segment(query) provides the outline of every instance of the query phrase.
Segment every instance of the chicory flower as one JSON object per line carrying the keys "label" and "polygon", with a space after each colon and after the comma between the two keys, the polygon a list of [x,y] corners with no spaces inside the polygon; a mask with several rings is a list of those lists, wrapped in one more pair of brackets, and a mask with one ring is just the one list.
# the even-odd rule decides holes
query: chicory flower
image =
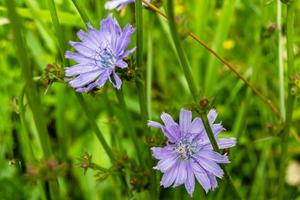
{"label": "chicory flower", "polygon": [[[179,123],[176,123],[170,115],[166,113],[161,113],[161,118],[165,125],[154,121],[149,121],[147,126],[149,126],[161,129],[164,134],[168,139],[166,146],[162,147],[153,147],[151,148],[154,158],[159,160],[158,164],[153,168],[160,171],[164,174],[163,175],[160,184],[166,188],[171,186],[175,187],[184,184],[187,191],[192,197],[195,185],[195,178],[207,193],[210,190],[214,190],[218,185],[216,177],[223,178],[224,172],[218,164],[225,163],[230,163],[226,154],[223,155],[214,151],[207,135],[203,124],[200,118],[197,117],[192,121],[192,112],[187,110],[182,109],[180,112]],[[224,130],[224,129],[221,123],[215,124],[217,114],[215,110],[211,110],[208,114],[208,118],[215,137],[220,149],[230,148],[236,144],[236,138],[218,138],[218,134]]]}

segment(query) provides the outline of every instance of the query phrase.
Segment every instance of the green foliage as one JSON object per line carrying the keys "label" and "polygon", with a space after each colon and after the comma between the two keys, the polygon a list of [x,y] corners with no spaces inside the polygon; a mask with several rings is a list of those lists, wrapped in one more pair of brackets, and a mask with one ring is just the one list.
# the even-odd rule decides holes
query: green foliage
{"label": "green foliage", "polygon": [[[149,158],[149,147],[163,145],[165,140],[160,131],[150,131],[145,127],[144,118],[148,116],[153,119],[159,119],[160,112],[165,111],[177,117],[180,107],[190,107],[194,101],[189,91],[189,87],[179,62],[177,53],[167,21],[149,8],[142,8],[143,33],[139,32],[138,42],[143,44],[143,51],[138,53],[137,61],[129,57],[130,71],[120,72],[123,80],[122,93],[115,93],[114,89],[108,86],[80,96],[74,93],[73,89],[63,82],[63,71],[61,67],[69,65],[62,57],[65,48],[71,49],[67,41],[77,41],[76,32],[80,29],[86,29],[84,20],[90,19],[92,24],[99,28],[99,21],[110,13],[104,9],[105,0],[89,1],[55,0],[54,3],[60,24],[53,23],[50,11],[49,0],[16,0],[15,8],[20,18],[21,40],[25,42],[22,50],[14,41],[13,22],[9,20],[7,7],[3,0],[0,0],[0,139],[0,199],[47,199],[54,195],[55,187],[50,185],[57,182],[60,199],[153,199],[151,190],[159,191],[160,199],[190,199],[182,187],[164,189],[159,187],[160,173],[153,173],[154,160]],[[286,4],[282,4],[281,27],[276,26],[278,1],[256,0],[187,0],[174,1],[177,26],[183,48],[196,86],[194,90],[208,99],[210,105],[218,110],[219,115],[217,120],[222,122],[227,131],[222,136],[235,136],[239,144],[228,153],[231,163],[227,168],[240,195],[246,199],[277,199],[279,192],[279,171],[281,151],[281,137],[285,125],[245,84],[204,48],[187,36],[189,30],[230,62],[240,74],[248,80],[277,107],[281,105],[279,88],[283,86],[286,100],[289,84],[294,95],[299,97],[300,45],[300,1],[294,0],[295,5],[294,42],[294,73],[288,78],[286,43]],[[287,139],[287,161],[296,160],[300,167],[300,104],[296,98]],[[34,77],[29,80],[37,88],[32,88],[41,102],[37,104],[42,118],[40,122],[31,104],[30,98],[24,97],[25,80],[21,72],[22,63],[17,62],[20,50],[24,51],[28,59],[27,67]],[[233,199],[234,197],[225,181],[218,179],[219,187],[206,195],[197,184],[193,199]],[[134,4],[128,6],[120,12],[112,11],[122,26],[129,22],[136,26],[135,17],[141,19],[141,15],[135,16]],[[284,177],[285,184],[284,195],[285,199],[300,199],[300,181],[296,184],[292,184]],[[280,27],[282,31],[282,57],[284,64],[284,85],[279,80],[278,31]],[[50,139],[51,156],[44,158],[40,134],[43,124]],[[160,9],[164,11],[166,7],[166,1],[155,1],[155,5],[161,5]],[[104,148],[97,138],[107,141],[108,147]],[[284,173],[294,173],[295,178],[300,171],[292,172],[285,168]],[[131,47],[135,46],[136,39],[132,38]],[[144,110],[142,118],[140,112],[140,104]],[[89,108],[83,111],[82,106]],[[81,9],[77,12],[76,5]]]}

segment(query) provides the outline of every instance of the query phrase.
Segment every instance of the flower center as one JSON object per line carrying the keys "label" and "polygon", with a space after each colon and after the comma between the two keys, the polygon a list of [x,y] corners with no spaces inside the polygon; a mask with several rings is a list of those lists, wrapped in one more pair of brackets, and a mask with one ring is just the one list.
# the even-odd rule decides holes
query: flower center
{"label": "flower center", "polygon": [[179,154],[181,159],[183,160],[187,160],[187,159],[191,158],[191,157],[197,150],[197,146],[194,144],[193,144],[185,139],[184,139],[180,141],[175,145],[175,146],[174,150]]}
{"label": "flower center", "polygon": [[97,65],[101,67],[99,68],[114,68],[115,66],[116,59],[115,58],[113,52],[110,48],[104,47],[106,48],[104,48],[100,50],[96,51],[95,58],[94,58]]}

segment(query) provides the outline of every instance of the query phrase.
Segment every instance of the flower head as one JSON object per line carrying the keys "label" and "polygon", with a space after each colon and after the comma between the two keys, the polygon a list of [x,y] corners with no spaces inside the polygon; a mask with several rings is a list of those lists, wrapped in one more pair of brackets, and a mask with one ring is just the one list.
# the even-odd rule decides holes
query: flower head
{"label": "flower head", "polygon": [[[174,121],[170,115],[166,113],[162,113],[161,118],[165,125],[152,121],[148,121],[148,126],[160,128],[164,134],[169,139],[165,147],[152,147],[151,149],[154,157],[159,160],[158,164],[153,169],[159,170],[164,174],[161,180],[161,185],[165,187],[169,187],[173,184],[174,187],[184,184],[187,191],[192,197],[195,185],[195,178],[201,185],[205,191],[214,190],[218,185],[216,177],[223,178],[224,173],[219,164],[222,163],[230,163],[226,154],[222,155],[214,151],[207,135],[203,124],[200,118],[196,118],[192,121],[192,112],[184,109],[180,110],[179,124]],[[211,110],[208,114],[208,118],[220,149],[228,148],[234,146],[236,142],[235,138],[217,138],[218,134],[224,130],[222,123],[214,124],[217,114],[215,110]]]}
{"label": "flower head", "polygon": [[[125,6],[130,3],[134,3],[136,1],[132,0],[109,0],[109,1],[105,3],[105,9],[110,10],[111,10],[115,9],[119,11],[120,10]],[[147,1],[150,2],[150,0]]]}
{"label": "flower head", "polygon": [[123,59],[135,51],[135,48],[130,50],[126,50],[131,37],[135,30],[129,23],[122,30],[117,22],[110,13],[106,19],[102,20],[100,30],[95,29],[88,23],[88,33],[81,30],[77,33],[77,35],[81,41],[77,42],[70,41],[70,45],[78,52],[73,52],[67,51],[64,56],[77,62],[77,64],[73,66],[65,68],[65,74],[68,78],[69,84],[79,92],[89,91],[95,87],[101,87],[109,80],[115,88],[120,89],[122,82],[115,71],[115,67],[122,68],[127,68],[127,64]]}

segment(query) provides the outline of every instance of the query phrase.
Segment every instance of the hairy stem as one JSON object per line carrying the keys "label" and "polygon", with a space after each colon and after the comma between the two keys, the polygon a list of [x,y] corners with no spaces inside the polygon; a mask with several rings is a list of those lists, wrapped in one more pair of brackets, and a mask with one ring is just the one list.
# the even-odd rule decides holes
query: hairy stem
{"label": "hairy stem", "polygon": [[[295,100],[295,96],[292,91],[294,85],[290,82],[288,86],[288,91],[286,115],[285,116],[286,119],[284,128],[282,136],[281,147],[280,169],[279,176],[279,199],[284,199],[284,193],[285,173],[285,168],[287,159],[288,139],[289,134],[292,121],[293,108]],[[287,11],[286,24],[287,36],[286,34],[287,42],[287,52],[288,78],[292,78],[294,74],[294,57],[293,48],[294,26],[294,17],[295,1],[291,0],[287,5]]]}

